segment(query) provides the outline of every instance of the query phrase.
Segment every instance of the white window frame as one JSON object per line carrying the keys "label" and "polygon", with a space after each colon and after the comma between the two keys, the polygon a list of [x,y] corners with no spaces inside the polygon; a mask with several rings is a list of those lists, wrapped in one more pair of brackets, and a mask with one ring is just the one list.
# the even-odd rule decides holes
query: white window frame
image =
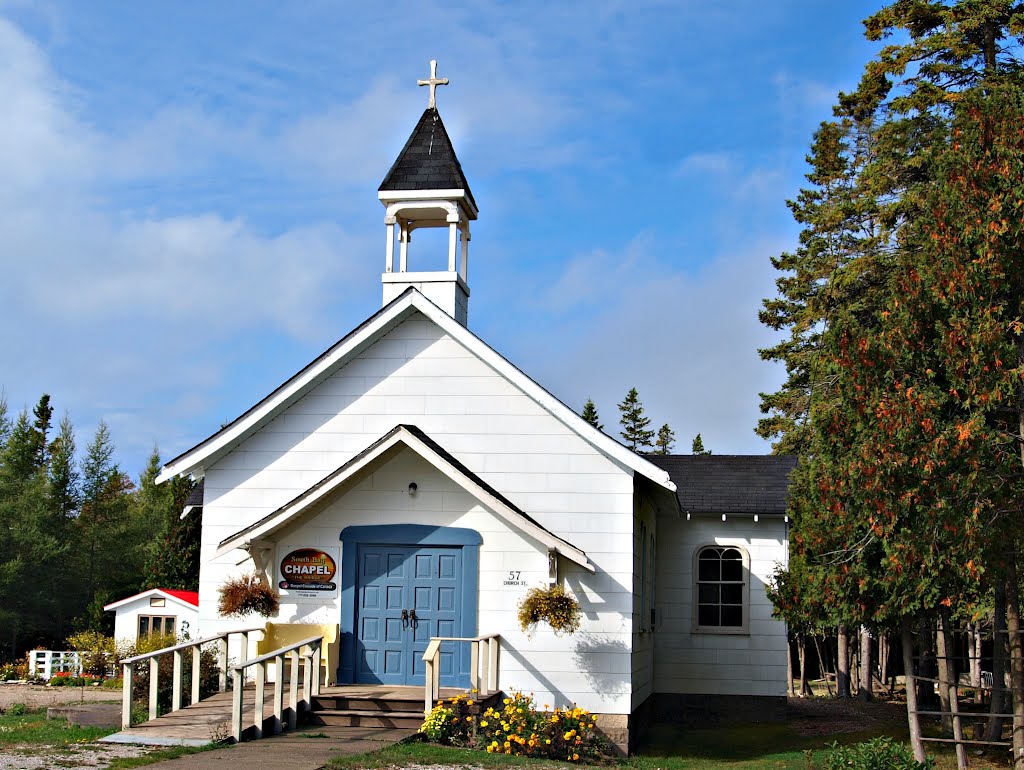
{"label": "white window frame", "polygon": [[[751,579],[749,554],[745,546],[736,542],[708,542],[695,547],[692,558],[692,583],[691,628],[692,633],[731,635],[749,635],[750,605],[749,596]],[[708,548],[725,549],[734,549],[740,553],[742,560],[742,598],[741,602],[742,622],[741,626],[702,626],[699,622],[699,559],[702,552]]]}

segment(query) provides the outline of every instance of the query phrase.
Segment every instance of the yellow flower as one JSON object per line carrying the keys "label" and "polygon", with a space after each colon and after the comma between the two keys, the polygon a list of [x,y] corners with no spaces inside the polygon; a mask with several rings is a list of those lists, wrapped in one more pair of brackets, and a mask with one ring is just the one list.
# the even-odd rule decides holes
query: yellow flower
{"label": "yellow flower", "polygon": [[579,758],[579,754],[575,753],[572,755],[572,759],[576,762]]}
{"label": "yellow flower", "polygon": [[545,739],[545,743],[549,745],[551,744],[551,739],[549,738],[547,739]]}
{"label": "yellow flower", "polygon": [[487,727],[489,723],[489,722],[485,720],[481,720],[480,725],[482,727]]}

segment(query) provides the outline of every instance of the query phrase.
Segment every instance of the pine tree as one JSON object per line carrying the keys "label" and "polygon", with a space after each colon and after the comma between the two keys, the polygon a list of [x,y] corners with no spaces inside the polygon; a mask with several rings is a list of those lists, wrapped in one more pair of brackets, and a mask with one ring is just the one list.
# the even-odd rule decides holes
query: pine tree
{"label": "pine tree", "polygon": [[666,455],[670,454],[675,442],[675,434],[668,424],[663,424],[659,430],[657,435],[657,439],[655,445],[654,454],[662,455]]}
{"label": "pine tree", "polygon": [[595,405],[592,399],[588,398],[583,408],[582,415],[583,419],[591,425],[599,430],[603,430],[603,426],[599,421],[599,416]]}
{"label": "pine tree", "polygon": [[636,388],[631,388],[622,403],[617,405],[620,412],[621,436],[628,447],[635,452],[641,452],[652,447],[652,441],[655,435],[654,431],[649,429],[650,419],[644,415],[644,409],[642,404],[639,400]]}
{"label": "pine tree", "polygon": [[692,441],[691,452],[694,455],[710,455],[713,453],[709,450],[706,450],[704,446],[701,434],[699,432]]}
{"label": "pine tree", "polygon": [[157,533],[148,546],[143,588],[167,588],[198,591],[199,560],[201,540],[201,517],[196,511],[183,518],[181,514],[194,485],[190,479],[176,478],[162,485],[155,484],[161,465],[158,449],[154,448],[146,468],[141,475],[135,498],[136,518],[150,523],[151,531]]}

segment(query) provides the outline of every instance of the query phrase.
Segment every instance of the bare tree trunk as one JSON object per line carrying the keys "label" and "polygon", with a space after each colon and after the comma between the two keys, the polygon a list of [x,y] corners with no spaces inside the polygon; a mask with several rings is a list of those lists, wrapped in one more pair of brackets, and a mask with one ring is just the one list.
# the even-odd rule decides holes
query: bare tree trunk
{"label": "bare tree trunk", "polygon": [[[1008,705],[1005,686],[1008,653],[1006,627],[1006,601],[1005,584],[1000,579],[995,586],[993,629],[993,662],[992,669],[993,689],[990,707],[990,714],[1006,713]],[[990,716],[988,723],[985,739],[993,741],[1001,739],[1005,718]]]}
{"label": "bare tree trunk", "polygon": [[838,629],[837,646],[837,659],[836,672],[837,694],[839,698],[850,698],[850,669],[849,646],[849,633],[846,625],[840,625]]}
{"label": "bare tree trunk", "polygon": [[826,661],[822,653],[822,647],[816,634],[814,640],[816,651],[818,656],[820,672],[825,682],[827,692],[831,698],[833,695],[833,691],[829,675],[829,671],[826,665]]}
{"label": "bare tree trunk", "polygon": [[862,625],[860,629],[860,662],[859,675],[860,679],[858,697],[863,700],[870,701],[872,698],[872,672],[871,637],[869,629]]}
{"label": "bare tree trunk", "polygon": [[806,657],[806,638],[801,634],[798,638],[798,651],[800,674],[800,681],[799,694],[801,698],[811,694],[807,676]]}
{"label": "bare tree trunk", "polygon": [[886,686],[889,677],[890,659],[889,637],[886,632],[880,631],[877,636],[878,650],[878,677],[883,686]]}
{"label": "bare tree trunk", "polygon": [[1012,767],[1016,770],[1024,769],[1024,649],[1022,637],[1016,556],[1015,552],[1010,556],[1006,585],[1007,611],[1007,631],[1009,652],[1011,688],[1013,704],[1013,728],[1012,735],[1013,757]]}
{"label": "bare tree trunk", "polygon": [[968,625],[969,669],[971,685],[974,689],[974,703],[980,705],[983,701],[982,695],[981,666],[982,634],[981,623],[977,621]]}
{"label": "bare tree trunk", "polygon": [[788,692],[791,697],[794,695],[794,685],[792,659],[792,642],[787,642],[787,670]]}
{"label": "bare tree trunk", "polygon": [[937,619],[936,651],[939,685],[939,697],[943,714],[942,719],[942,726],[943,732],[949,734],[952,730],[950,687],[955,680],[955,669],[952,659],[953,648],[949,614],[948,610],[943,608]]}
{"label": "bare tree trunk", "polygon": [[901,632],[903,664],[906,678],[906,693],[909,735],[915,760],[922,763],[927,761],[922,738],[918,713],[917,692],[913,676],[913,637],[909,618],[904,618],[901,622]]}

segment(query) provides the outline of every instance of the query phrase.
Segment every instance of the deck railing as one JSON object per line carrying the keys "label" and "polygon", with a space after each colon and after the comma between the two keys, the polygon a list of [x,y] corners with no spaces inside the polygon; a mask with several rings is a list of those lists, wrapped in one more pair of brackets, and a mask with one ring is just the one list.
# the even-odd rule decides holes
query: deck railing
{"label": "deck railing", "polygon": [[[267,664],[273,662],[275,666],[272,733],[276,734],[282,732],[284,711],[284,666],[285,656],[289,657],[290,667],[289,688],[291,708],[288,714],[288,729],[296,729],[299,710],[310,710],[312,697],[320,693],[320,673],[323,636],[314,636],[231,667],[234,674],[232,701],[232,737],[236,743],[241,741],[243,733],[243,702],[245,670],[255,666],[255,678],[253,719],[254,739],[263,737]],[[299,698],[301,677],[301,701]]]}
{"label": "deck railing", "polygon": [[470,673],[470,685],[473,690],[484,695],[497,691],[500,637],[496,634],[469,638],[451,637],[432,637],[422,657],[425,667],[424,713],[429,714],[439,696],[440,686],[440,653],[442,643],[469,643],[471,652]]}
{"label": "deck railing", "polygon": [[263,626],[226,632],[124,659],[121,662],[123,674],[122,703],[122,729],[131,728],[133,692],[133,679],[136,664],[149,661],[149,694],[148,713],[149,719],[155,719],[158,714],[159,657],[173,653],[172,697],[171,712],[182,709],[184,654],[186,650],[192,650],[191,703],[197,703],[200,699],[200,671],[201,649],[203,645],[218,642],[219,646],[218,664],[219,678],[219,692],[225,692],[227,683],[228,645],[231,635],[242,636],[240,657],[243,661],[247,659],[250,633],[264,631]]}

